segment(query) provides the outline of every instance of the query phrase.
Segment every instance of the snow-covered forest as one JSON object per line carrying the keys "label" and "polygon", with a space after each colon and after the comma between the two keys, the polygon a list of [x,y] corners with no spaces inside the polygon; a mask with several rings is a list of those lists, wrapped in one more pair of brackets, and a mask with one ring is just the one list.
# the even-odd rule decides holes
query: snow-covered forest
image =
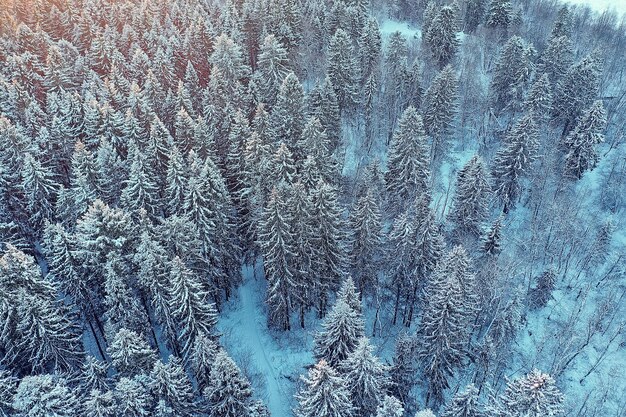
{"label": "snow-covered forest", "polygon": [[471,417],[626,416],[626,64],[626,16],[547,0],[0,0],[0,417]]}

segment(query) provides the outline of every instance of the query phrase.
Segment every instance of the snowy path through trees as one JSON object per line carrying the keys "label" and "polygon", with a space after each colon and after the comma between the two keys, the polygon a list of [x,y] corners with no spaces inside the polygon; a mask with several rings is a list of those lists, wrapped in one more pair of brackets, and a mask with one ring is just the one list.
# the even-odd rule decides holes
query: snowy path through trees
{"label": "snowy path through trees", "polygon": [[[223,335],[223,342],[238,364],[245,371],[250,374],[251,379],[258,378],[263,379],[257,392],[269,407],[272,416],[287,417],[292,415],[290,402],[293,392],[292,382],[289,377],[293,376],[297,378],[303,372],[303,366],[312,363],[309,345],[283,347],[267,332],[266,315],[263,309],[263,297],[265,293],[265,283],[261,275],[255,278],[252,266],[246,265],[243,269],[243,282],[238,291],[238,299],[228,304],[220,319],[218,326]],[[257,384],[258,380],[252,383]]]}

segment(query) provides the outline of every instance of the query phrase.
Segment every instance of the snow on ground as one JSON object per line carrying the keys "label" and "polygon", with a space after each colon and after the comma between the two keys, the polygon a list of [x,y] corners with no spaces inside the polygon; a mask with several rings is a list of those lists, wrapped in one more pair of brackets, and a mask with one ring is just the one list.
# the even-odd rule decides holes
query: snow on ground
{"label": "snow on ground", "polygon": [[291,410],[294,382],[298,379],[300,374],[305,374],[304,366],[313,363],[311,351],[312,347],[312,336],[305,332],[284,333],[273,335],[267,328],[266,313],[263,303],[265,292],[265,280],[260,272],[262,267],[259,263],[256,275],[251,266],[245,266],[242,271],[244,281],[238,290],[237,294],[224,308],[217,327],[222,334],[221,341],[237,363],[251,380],[255,390],[255,394],[263,399],[269,407],[272,416],[285,417],[292,415]]}
{"label": "snow on ground", "polygon": [[600,13],[607,9],[617,10],[616,11],[621,14],[626,13],[626,0],[567,0],[568,3],[581,5],[582,6],[588,5],[595,11],[600,12]]}
{"label": "snow on ground", "polygon": [[417,39],[421,37],[421,32],[417,27],[413,27],[409,24],[405,22],[396,21],[390,20],[386,20],[379,23],[380,31],[383,36],[387,36],[395,32],[399,32],[403,35],[408,39],[412,39],[413,38]]}

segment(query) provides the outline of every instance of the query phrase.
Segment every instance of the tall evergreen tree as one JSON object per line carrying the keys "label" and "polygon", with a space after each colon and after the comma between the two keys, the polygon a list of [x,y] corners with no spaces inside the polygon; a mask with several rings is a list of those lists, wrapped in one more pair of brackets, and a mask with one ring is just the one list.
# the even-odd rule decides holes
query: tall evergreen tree
{"label": "tall evergreen tree", "polygon": [[449,219],[454,222],[459,229],[463,231],[468,231],[477,236],[481,233],[482,222],[486,219],[488,212],[491,187],[489,183],[489,176],[484,163],[481,157],[476,154],[459,172],[457,177],[455,194],[453,200],[453,206],[449,215]]}
{"label": "tall evergreen tree", "polygon": [[249,410],[252,392],[249,382],[235,363],[222,349],[216,356],[214,364],[211,370],[210,379],[210,383],[203,393],[206,403],[206,410],[208,417],[245,417],[249,416]]}
{"label": "tall evergreen tree", "polygon": [[594,169],[599,159],[595,146],[604,141],[604,131],[607,123],[606,114],[602,103],[599,99],[580,118],[576,126],[564,140],[564,145],[567,150],[565,158],[565,175],[574,179],[580,179],[585,171]]}
{"label": "tall evergreen tree", "polygon": [[351,39],[349,35],[342,29],[337,29],[329,44],[328,51],[328,76],[334,88],[337,98],[339,106],[342,111],[349,111],[354,109],[358,103],[358,88],[359,74]]}
{"label": "tall evergreen tree", "polygon": [[548,374],[543,373],[535,369],[525,376],[508,382],[507,387],[500,397],[496,409],[501,415],[512,416],[521,416],[536,417],[549,415],[550,416],[559,416],[564,414],[563,405],[564,400],[563,395],[556,386],[554,379]]}
{"label": "tall evergreen tree", "polygon": [[458,107],[458,79],[454,70],[449,64],[442,69],[440,73],[435,77],[424,96],[422,107],[424,125],[426,132],[432,139],[432,145],[431,156],[438,157],[444,148],[446,137],[450,134],[455,115]]}
{"label": "tall evergreen tree", "polygon": [[352,353],[356,348],[360,338],[364,336],[364,322],[359,313],[355,311],[343,300],[339,299],[335,304],[322,323],[322,331],[316,335],[314,345],[314,351],[316,358],[324,360],[331,366],[336,367]]}
{"label": "tall evergreen tree", "polygon": [[355,411],[353,407],[346,381],[324,360],[320,360],[314,367],[309,370],[308,378],[303,378],[305,386],[296,396],[299,404],[295,411],[296,417],[351,417],[355,415]]}
{"label": "tall evergreen tree", "polygon": [[466,387],[466,389],[455,394],[440,416],[443,417],[480,417],[484,415],[483,411],[478,401],[479,390],[472,384],[471,384]]}
{"label": "tall evergreen tree", "polygon": [[506,110],[506,109],[519,110],[523,102],[523,95],[528,82],[530,78],[533,67],[531,59],[533,48],[525,45],[524,40],[517,36],[512,36],[502,48],[498,57],[490,87],[493,103],[497,111]]}
{"label": "tall evergreen tree", "polygon": [[428,27],[428,31],[425,35],[425,39],[431,50],[432,55],[435,61],[440,68],[445,67],[452,60],[458,49],[460,43],[456,36],[459,29],[457,25],[457,17],[453,8],[449,6],[443,6],[434,18],[432,22]]}

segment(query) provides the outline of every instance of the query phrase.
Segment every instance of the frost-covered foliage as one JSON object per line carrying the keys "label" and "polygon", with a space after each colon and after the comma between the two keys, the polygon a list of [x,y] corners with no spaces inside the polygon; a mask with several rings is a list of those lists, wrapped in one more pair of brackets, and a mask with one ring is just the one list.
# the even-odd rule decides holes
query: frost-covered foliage
{"label": "frost-covered foliage", "polygon": [[0,349],[0,416],[180,417],[363,417],[438,416],[451,417],[607,416],[623,414],[624,377],[626,200],[624,58],[626,54],[626,24],[612,12],[593,14],[586,8],[552,1],[468,0],[240,0],[0,0]]}

